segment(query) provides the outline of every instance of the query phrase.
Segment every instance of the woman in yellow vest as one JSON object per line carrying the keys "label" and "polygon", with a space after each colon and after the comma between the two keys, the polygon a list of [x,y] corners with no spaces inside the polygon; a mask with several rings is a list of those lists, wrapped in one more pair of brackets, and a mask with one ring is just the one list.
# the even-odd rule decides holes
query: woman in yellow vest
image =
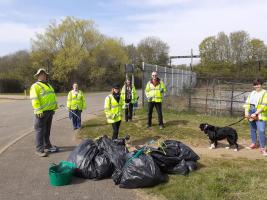
{"label": "woman in yellow vest", "polygon": [[132,121],[133,110],[133,106],[137,101],[137,96],[135,87],[131,82],[129,79],[127,79],[121,91],[121,96],[125,103],[125,121],[127,122],[129,121],[127,120]]}
{"label": "woman in yellow vest", "polygon": [[259,79],[257,79],[253,81],[253,85],[254,89],[249,95],[243,107],[245,108],[245,117],[248,119],[250,128],[251,145],[246,149],[253,149],[258,148],[257,143],[257,133],[258,131],[259,139],[259,143],[260,151],[262,155],[267,156],[267,153],[265,147],[266,142],[265,141],[265,130],[267,118],[267,92],[262,87],[263,81]]}
{"label": "woman in yellow vest", "polygon": [[122,111],[124,106],[124,102],[122,97],[121,99],[120,88],[119,84],[114,84],[112,88],[112,93],[108,95],[105,99],[104,107],[104,111],[107,119],[107,122],[111,124],[113,129],[113,134],[112,138],[113,140],[118,138],[119,130],[120,125],[122,117]]}
{"label": "woman in yellow vest", "polygon": [[69,115],[71,120],[72,120],[73,128],[75,130],[80,128],[81,126],[81,114],[84,109],[86,109],[86,102],[85,97],[82,91],[78,89],[78,85],[79,84],[75,83],[73,85],[73,90],[72,90],[68,93],[67,102],[67,107],[69,111]]}

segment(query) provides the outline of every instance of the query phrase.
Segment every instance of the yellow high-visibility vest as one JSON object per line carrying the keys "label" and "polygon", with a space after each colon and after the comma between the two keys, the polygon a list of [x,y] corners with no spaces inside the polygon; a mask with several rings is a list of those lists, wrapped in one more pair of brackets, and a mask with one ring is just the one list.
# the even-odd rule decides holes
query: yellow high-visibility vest
{"label": "yellow high-visibility vest", "polygon": [[[137,102],[137,95],[136,90],[134,85],[132,85],[131,92],[131,103],[133,103],[133,104]],[[124,85],[121,90],[121,97],[125,102],[126,96],[126,92],[125,94],[126,90],[126,86]]]}
{"label": "yellow high-visibility vest", "polygon": [[[267,121],[267,93],[265,89],[263,92],[263,94],[260,98],[257,105],[255,105],[256,109],[257,110],[263,109],[262,110],[262,112],[258,115],[259,119],[260,120]],[[242,106],[245,108],[245,112],[248,112],[250,109],[251,104],[250,102],[250,98],[252,93],[256,91],[252,91],[247,98],[246,103]]]}
{"label": "yellow high-visibility vest", "polygon": [[107,120],[108,123],[114,123],[120,121],[122,118],[122,112],[124,104],[124,100],[120,97],[119,104],[113,96],[112,93],[105,98],[104,109],[104,110]]}
{"label": "yellow high-visibility vest", "polygon": [[167,90],[163,81],[160,81],[158,85],[154,86],[151,82],[152,81],[149,81],[146,86],[145,93],[147,98],[149,102],[162,102],[164,93],[168,92],[167,91]]}
{"label": "yellow high-visibility vest", "polygon": [[86,109],[86,102],[85,97],[82,91],[80,89],[77,94],[77,95],[75,94],[73,90],[68,93],[67,102],[67,108],[70,110],[82,110]]}
{"label": "yellow high-visibility vest", "polygon": [[32,106],[34,110],[34,114],[39,114],[45,112],[43,111],[51,110],[55,110],[58,108],[57,103],[56,96],[53,87],[49,84],[48,83],[46,84],[39,81],[38,81],[31,86],[30,91],[30,98],[32,102]]}

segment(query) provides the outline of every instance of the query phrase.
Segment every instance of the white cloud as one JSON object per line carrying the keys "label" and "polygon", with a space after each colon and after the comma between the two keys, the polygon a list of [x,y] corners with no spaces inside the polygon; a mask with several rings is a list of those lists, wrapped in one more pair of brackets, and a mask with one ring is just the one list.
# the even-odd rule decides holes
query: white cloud
{"label": "white cloud", "polygon": [[42,32],[43,30],[43,28],[37,27],[31,27],[24,24],[16,23],[10,22],[12,23],[0,23],[0,42],[5,42],[9,41],[12,42],[16,42],[23,43],[31,38],[38,32]]}
{"label": "white cloud", "polygon": [[231,32],[242,30],[246,31],[250,34],[251,38],[258,38],[262,40],[267,44],[267,32],[265,19],[267,19],[267,14],[266,10],[267,6],[267,1],[256,0],[250,2],[245,0],[243,4],[232,4],[226,1],[220,1],[216,2],[206,1],[206,4],[199,4],[185,10],[170,10],[163,13],[158,11],[158,12],[149,13],[142,15],[137,15],[137,14],[128,16],[124,18],[134,25],[134,28],[129,31],[116,31],[120,32],[127,43],[138,43],[143,38],[149,36],[157,36],[170,45],[170,55],[181,55],[190,54],[190,49],[193,48],[195,53],[198,53],[198,46],[204,38],[213,35],[217,35],[218,32],[223,31],[227,34]]}
{"label": "white cloud", "polygon": [[11,22],[7,22],[3,23],[0,23],[0,44],[3,50],[1,50],[0,55],[4,55],[8,52],[9,54],[10,52],[22,49],[30,48],[30,39],[34,37],[37,32],[39,32],[37,33],[43,32],[44,29],[40,27],[34,27],[28,26],[24,24]]}

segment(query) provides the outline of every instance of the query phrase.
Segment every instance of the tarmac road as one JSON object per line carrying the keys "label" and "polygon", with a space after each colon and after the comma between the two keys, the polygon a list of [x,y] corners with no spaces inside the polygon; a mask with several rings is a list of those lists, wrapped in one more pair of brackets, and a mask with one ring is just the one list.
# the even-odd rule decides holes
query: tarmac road
{"label": "tarmac road", "polygon": [[[0,199],[3,200],[51,200],[55,199],[60,200],[81,200],[85,199],[94,200],[133,200],[138,199],[143,200],[151,199],[151,197],[141,193],[139,190],[133,190],[121,189],[113,183],[112,179],[108,179],[97,181],[83,179],[74,177],[72,182],[69,186],[54,187],[50,186],[49,181],[48,170],[51,163],[59,163],[60,160],[66,160],[70,152],[74,149],[77,144],[70,120],[67,118],[68,114],[64,109],[59,109],[54,116],[51,133],[51,140],[52,144],[59,146],[61,150],[60,152],[51,154],[45,158],[41,158],[34,154],[34,132],[29,130],[33,125],[33,117],[31,105],[29,100],[4,100],[0,99],[0,106],[1,112],[0,116],[3,120],[1,122],[0,142],[2,147],[19,137],[25,132],[30,131],[26,135],[8,148],[0,154]],[[87,94],[87,99],[88,108],[83,114],[83,119],[90,118],[95,113],[102,112],[103,108],[104,98],[108,93],[95,93],[91,94]],[[59,104],[66,101],[66,97],[58,97]]]}
{"label": "tarmac road", "polygon": [[[24,99],[24,96],[0,95],[0,129],[0,153],[5,149],[18,138],[22,137],[33,131],[33,120],[34,122],[33,110],[29,99]],[[83,121],[92,114],[103,111],[104,99],[108,92],[100,92],[98,93],[94,93],[86,94],[87,102],[87,108],[82,114]],[[54,118],[53,123],[56,123],[61,120],[66,120],[68,116],[68,111],[63,108],[59,108],[56,112]],[[66,105],[66,96],[58,96],[57,98],[59,106],[61,104]]]}

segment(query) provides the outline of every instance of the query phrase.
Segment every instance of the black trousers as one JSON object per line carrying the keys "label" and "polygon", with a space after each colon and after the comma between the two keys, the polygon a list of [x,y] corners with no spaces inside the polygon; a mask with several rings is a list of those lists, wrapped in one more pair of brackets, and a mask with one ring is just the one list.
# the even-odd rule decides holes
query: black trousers
{"label": "black trousers", "polygon": [[132,120],[133,110],[133,104],[131,103],[130,102],[128,108],[125,109],[125,120],[127,123],[128,120]]}
{"label": "black trousers", "polygon": [[53,116],[55,112],[51,110],[52,111],[45,111],[43,112],[43,116],[42,118],[38,118],[36,114],[35,117],[34,127],[35,131],[35,138],[36,150],[42,152],[44,151],[44,148],[50,148],[51,146],[50,138],[50,134],[52,122]]}
{"label": "black trousers", "polygon": [[112,140],[117,139],[118,138],[119,130],[120,125],[121,121],[117,121],[119,122],[112,123],[113,133]]}
{"label": "black trousers", "polygon": [[152,117],[153,109],[155,106],[157,111],[158,117],[158,122],[160,126],[163,126],[163,122],[162,107],[162,103],[160,102],[148,102],[148,120],[147,125],[150,126],[152,125]]}

